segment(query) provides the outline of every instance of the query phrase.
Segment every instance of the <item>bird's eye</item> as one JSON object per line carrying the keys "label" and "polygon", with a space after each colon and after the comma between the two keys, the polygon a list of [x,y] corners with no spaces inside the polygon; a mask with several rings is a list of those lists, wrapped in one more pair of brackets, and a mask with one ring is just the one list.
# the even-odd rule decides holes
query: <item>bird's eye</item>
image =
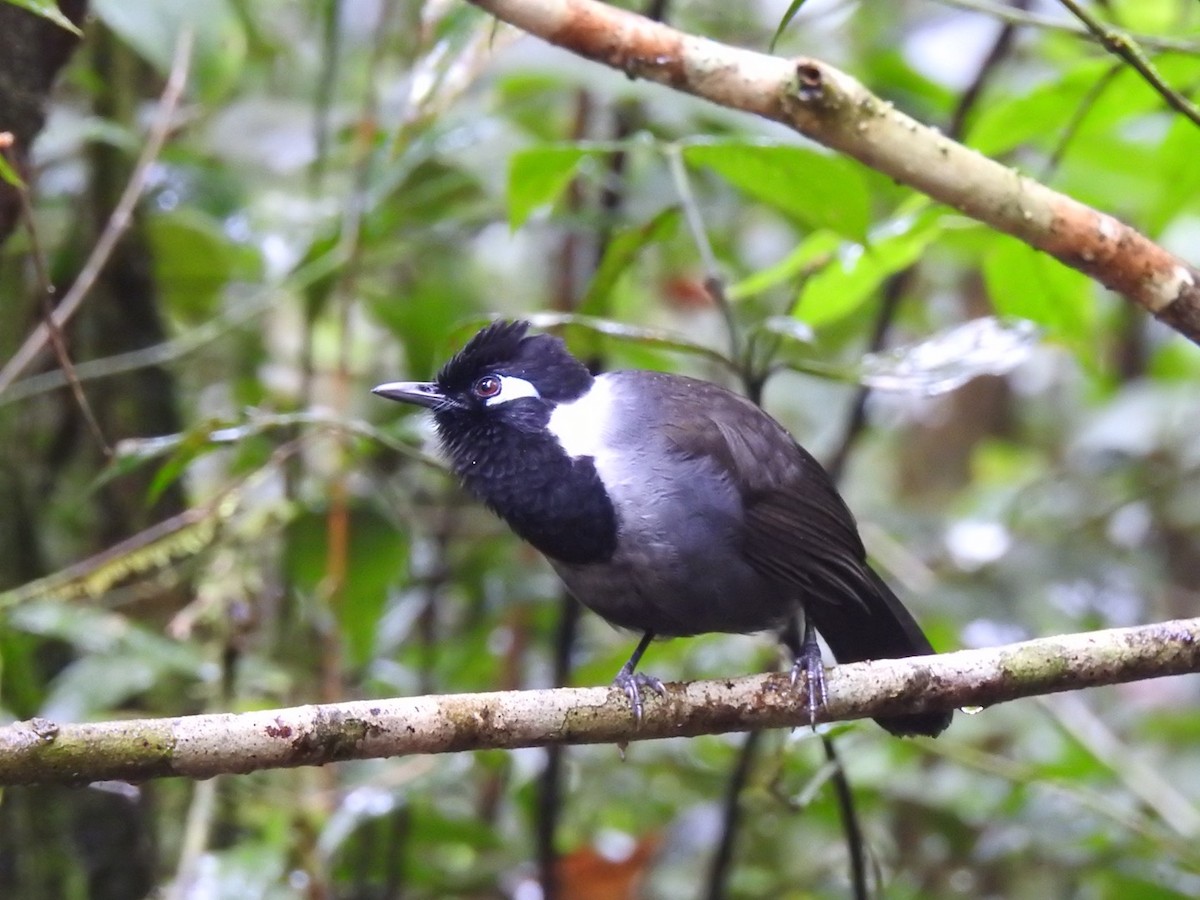
{"label": "bird's eye", "polygon": [[501,392],[502,386],[500,378],[494,375],[485,375],[477,380],[473,386],[473,391],[476,396],[482,399],[488,399],[496,396]]}

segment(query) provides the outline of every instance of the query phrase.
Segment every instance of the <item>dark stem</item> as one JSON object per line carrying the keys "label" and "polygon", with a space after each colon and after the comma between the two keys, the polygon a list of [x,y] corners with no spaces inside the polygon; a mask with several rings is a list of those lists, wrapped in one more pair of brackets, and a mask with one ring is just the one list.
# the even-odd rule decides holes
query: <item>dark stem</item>
{"label": "dark stem", "polygon": [[865,847],[852,792],[842,763],[832,739],[822,734],[821,741],[827,761],[834,766],[831,779],[850,856],[850,872],[855,900],[868,900],[869,892],[866,877],[866,862]]}
{"label": "dark stem", "polygon": [[[866,425],[866,407],[871,389],[865,385],[858,388],[850,407],[839,444],[826,463],[825,468],[835,483],[840,481],[850,454]],[[915,270],[909,267],[889,279],[884,288],[879,311],[868,346],[868,352],[878,352],[883,347],[911,278]]]}
{"label": "dark stem", "polygon": [[734,847],[740,828],[742,816],[741,795],[749,779],[761,740],[762,731],[752,731],[747,733],[738,753],[725,793],[722,808],[722,831],[710,865],[706,894],[707,900],[721,900],[725,895],[733,860]]}
{"label": "dark stem", "polygon": [[[546,748],[546,763],[538,782],[537,816],[535,826],[535,842],[543,900],[554,900],[558,897],[556,831],[562,807],[561,796],[562,768],[567,748],[563,745],[552,745]],[[582,607],[564,591],[561,595],[558,626],[555,641],[554,678],[556,686],[565,686],[570,677],[572,649],[575,643]]]}
{"label": "dark stem", "polygon": [[[960,140],[964,132],[967,118],[976,105],[984,88],[995,71],[1011,50],[1018,26],[1013,22],[1006,22],[1002,27],[971,83],[963,93],[958,102],[947,127],[947,135],[953,139]],[[1027,10],[1030,4],[1029,0],[1013,0],[1012,4],[1013,8],[1022,11]]]}

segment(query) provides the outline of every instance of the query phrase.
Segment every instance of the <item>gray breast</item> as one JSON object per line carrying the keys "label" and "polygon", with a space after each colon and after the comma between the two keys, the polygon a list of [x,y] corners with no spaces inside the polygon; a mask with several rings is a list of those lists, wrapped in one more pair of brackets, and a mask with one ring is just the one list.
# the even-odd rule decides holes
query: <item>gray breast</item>
{"label": "gray breast", "polygon": [[[691,454],[679,443],[679,430],[661,428],[664,416],[675,415],[672,376],[641,372],[621,372],[600,376],[589,412],[589,439],[577,442],[572,449],[591,455],[617,512],[619,548],[609,563],[579,566],[555,563],[555,569],[575,597],[615,625],[674,637],[716,631],[749,632],[778,627],[798,606],[794,592],[770,582],[750,567],[741,554],[742,497],[720,461],[705,453]],[[701,420],[694,427],[717,427]]]}

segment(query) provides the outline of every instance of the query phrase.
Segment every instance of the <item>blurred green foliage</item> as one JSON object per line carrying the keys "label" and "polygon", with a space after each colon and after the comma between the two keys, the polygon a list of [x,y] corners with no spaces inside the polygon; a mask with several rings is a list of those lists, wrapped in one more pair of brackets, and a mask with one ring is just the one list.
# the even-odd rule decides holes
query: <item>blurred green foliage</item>
{"label": "blurred green foliage", "polygon": [[[423,416],[368,394],[378,381],[427,377],[488,315],[552,315],[574,350],[599,364],[681,370],[751,390],[821,458],[842,447],[876,323],[890,309],[883,349],[918,345],[984,315],[1030,320],[1042,330],[997,364],[963,351],[958,373],[1002,371],[936,395],[917,350],[887,356],[892,390],[873,392],[842,483],[876,561],[943,649],[1196,614],[1200,607],[1200,351],[1075,272],[778,128],[522,41],[464,3],[369,0],[187,2],[94,2],[84,45],[62,80],[36,151],[34,214],[51,273],[67,286],[128,174],[183,26],[197,33],[189,91],[132,227],[140,246],[93,295],[70,330],[73,363],[116,457],[105,461],[49,354],[0,400],[0,659],[0,709],[6,718],[98,719],[254,708],[375,696],[551,685],[561,592],[546,566],[458,490],[429,456],[431,432]],[[545,753],[528,751],[353,763],[216,780],[72,789],[7,789],[0,804],[0,894],[16,897],[346,897],[532,896]],[[1145,898],[1200,896],[1200,686],[1194,676],[1024,702],[961,717],[939,741],[898,741],[868,723],[832,729],[855,796],[879,896]],[[828,58],[919,119],[947,128],[973,80],[980,88],[961,129],[966,143],[1124,219],[1194,261],[1200,224],[1200,130],[1100,47],[1065,31],[1024,24],[993,65],[983,62],[1001,25],[983,13],[937,5],[812,3],[796,4],[775,52]],[[705,897],[739,736],[567,750],[556,822],[566,888],[639,882],[645,898]],[[845,897],[848,851],[824,753],[811,733],[766,735],[743,792],[728,897]],[[1200,9],[1185,0],[1114,0],[1101,10],[1131,32],[1184,45],[1153,57],[1166,81],[1185,92],[1200,80]],[[776,664],[768,638],[712,636],[653,645],[645,668],[671,680],[753,672]],[[766,50],[786,6],[710,1],[670,6],[678,28]],[[17,230],[0,255],[0,360],[11,357],[39,315],[30,240]],[[607,683],[633,644],[587,614],[571,653],[574,684]],[[727,316],[708,295],[689,202],[730,290]],[[141,296],[160,330],[120,304]]]}

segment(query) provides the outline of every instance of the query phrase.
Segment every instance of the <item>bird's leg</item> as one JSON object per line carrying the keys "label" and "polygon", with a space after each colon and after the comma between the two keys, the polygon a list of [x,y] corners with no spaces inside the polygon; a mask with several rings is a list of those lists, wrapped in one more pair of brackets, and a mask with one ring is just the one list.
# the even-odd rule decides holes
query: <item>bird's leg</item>
{"label": "bird's leg", "polygon": [[783,641],[793,653],[794,660],[791,672],[791,684],[795,688],[803,671],[804,676],[810,725],[815,729],[816,713],[827,703],[827,696],[823,662],[820,647],[810,618],[805,614],[804,619],[803,637],[800,636],[798,624],[795,618],[791,619],[781,635]]}
{"label": "bird's leg", "polygon": [[661,696],[666,692],[661,680],[653,676],[635,673],[636,666],[655,635],[647,630],[642,637],[630,658],[621,668],[614,680],[614,685],[622,690],[630,700],[636,723],[640,725],[643,713],[643,705],[640,688],[648,687]]}

